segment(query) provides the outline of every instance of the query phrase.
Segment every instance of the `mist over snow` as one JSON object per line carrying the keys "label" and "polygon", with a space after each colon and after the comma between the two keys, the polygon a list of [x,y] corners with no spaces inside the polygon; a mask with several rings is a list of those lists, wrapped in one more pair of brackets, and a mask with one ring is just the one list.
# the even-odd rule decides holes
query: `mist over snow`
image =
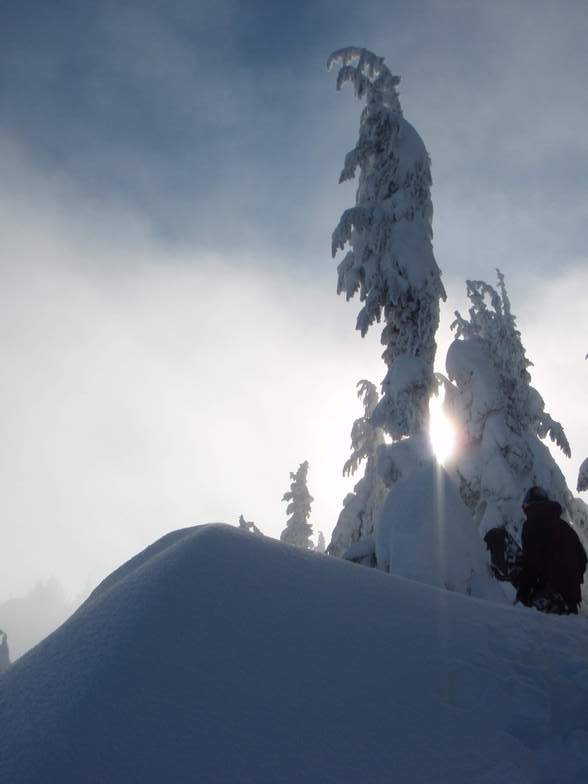
{"label": "mist over snow", "polygon": [[[56,574],[76,593],[88,578],[95,580],[154,537],[178,525],[204,519],[237,520],[240,512],[257,521],[267,535],[279,536],[287,517],[281,499],[290,472],[304,457],[310,460],[309,482],[315,498],[312,515],[316,529],[332,527],[348,483],[340,474],[348,449],[348,430],[356,411],[355,384],[358,376],[379,373],[378,345],[371,353],[357,335],[347,333],[345,307],[330,291],[315,287],[309,277],[291,278],[279,266],[275,274],[256,269],[255,263],[175,254],[158,245],[117,248],[117,237],[105,237],[92,223],[79,230],[84,217],[68,212],[79,236],[70,237],[63,220],[16,240],[9,222],[3,226],[5,282],[1,296],[4,411],[12,412],[4,423],[3,477],[11,491],[4,499],[5,518],[16,522],[6,530],[15,558],[4,563],[0,596],[24,590],[37,574]],[[18,244],[19,265],[12,264],[12,253]]]}

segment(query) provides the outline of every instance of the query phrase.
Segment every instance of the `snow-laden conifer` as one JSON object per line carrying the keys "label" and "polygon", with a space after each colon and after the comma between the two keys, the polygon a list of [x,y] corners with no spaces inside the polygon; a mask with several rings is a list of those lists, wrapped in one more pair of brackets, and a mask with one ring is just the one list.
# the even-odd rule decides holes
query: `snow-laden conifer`
{"label": "snow-laden conifer", "polygon": [[322,531],[319,531],[316,547],[315,548],[316,552],[321,553],[321,554],[325,553],[326,548],[326,544],[324,534]]}
{"label": "snow-laden conifer", "polygon": [[351,544],[372,534],[376,516],[383,503],[386,490],[385,486],[377,471],[377,451],[384,443],[384,431],[372,423],[372,417],[379,401],[378,393],[374,384],[366,380],[360,380],[358,384],[358,397],[363,401],[364,413],[353,424],[351,432],[351,455],[344,465],[343,474],[352,477],[365,460],[364,475],[354,487],[354,491],[346,496],[328,548],[328,554],[342,556]]}
{"label": "snow-laden conifer", "polygon": [[313,532],[312,527],[308,521],[310,514],[313,499],[307,488],[308,461],[304,461],[295,473],[290,473],[291,481],[290,490],[284,494],[282,500],[288,502],[287,511],[288,518],[286,526],[280,537],[281,541],[306,549],[315,549],[311,537]]}
{"label": "snow-laden conifer", "polygon": [[245,520],[244,516],[240,515],[239,519],[239,523],[238,527],[243,530],[247,531],[254,534],[263,535],[260,529],[256,525],[253,521],[249,521]]}
{"label": "snow-laden conifer", "polygon": [[[577,491],[580,492],[588,491],[588,457],[581,465],[579,470],[577,484]],[[588,355],[586,355],[585,359],[588,359]]]}
{"label": "snow-laden conifer", "polygon": [[6,671],[10,665],[10,657],[8,643],[7,638],[7,634],[0,629],[0,674]]}
{"label": "snow-laden conifer", "polygon": [[578,477],[577,488],[578,492],[588,491],[588,458],[584,460],[580,467]]}
{"label": "snow-laden conifer", "polygon": [[432,248],[432,216],[430,160],[422,139],[402,115],[397,88],[399,77],[392,75],[381,58],[364,49],[351,47],[334,52],[328,59],[328,69],[338,65],[337,90],[346,82],[351,83],[359,99],[366,98],[366,104],[361,114],[359,136],[356,146],[347,154],[339,182],[353,178],[359,168],[359,179],[355,206],[344,212],[333,234],[332,255],[348,246],[348,251],[338,267],[338,293],[344,292],[348,300],[358,292],[362,304],[357,320],[357,328],[364,336],[370,326],[384,318],[385,326],[380,340],[386,349],[383,354],[388,370],[382,385],[383,395],[373,415],[374,422],[396,439],[421,433],[427,429],[429,400],[435,385],[433,366],[436,348],[435,337],[439,321],[439,301],[445,294]]}
{"label": "snow-laden conifer", "polygon": [[457,337],[448,349],[445,409],[458,429],[458,450],[449,468],[458,479],[463,499],[473,513],[481,534],[494,527],[504,525],[517,537],[524,518],[520,505],[526,492],[533,484],[545,488],[551,498],[559,502],[568,519],[584,515],[569,490],[564,477],[546,445],[540,440],[548,436],[569,457],[570,448],[562,426],[545,411],[544,402],[537,390],[531,386],[530,367],[507,293],[503,276],[498,270],[498,290],[481,281],[467,281],[467,293],[471,303],[467,320],[458,313],[452,326]]}

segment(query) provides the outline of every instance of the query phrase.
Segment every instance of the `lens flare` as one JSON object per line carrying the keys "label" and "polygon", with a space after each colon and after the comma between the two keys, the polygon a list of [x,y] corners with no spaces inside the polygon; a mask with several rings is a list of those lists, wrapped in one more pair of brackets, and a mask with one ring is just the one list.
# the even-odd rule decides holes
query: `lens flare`
{"label": "lens flare", "polygon": [[439,397],[430,399],[430,439],[432,448],[436,458],[440,464],[444,464],[454,453],[456,441],[456,434],[453,425],[445,415],[442,408],[442,400]]}

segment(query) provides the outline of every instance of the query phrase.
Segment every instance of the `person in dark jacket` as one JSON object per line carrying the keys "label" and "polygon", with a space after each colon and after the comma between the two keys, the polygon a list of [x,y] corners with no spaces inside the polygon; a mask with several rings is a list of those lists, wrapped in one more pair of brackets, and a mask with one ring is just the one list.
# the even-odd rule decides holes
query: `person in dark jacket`
{"label": "person in dark jacket", "polygon": [[522,532],[522,569],[518,581],[517,600],[528,606],[536,603],[538,596],[546,597],[555,611],[577,614],[581,600],[581,586],[587,563],[586,553],[577,534],[569,524],[560,518],[562,510],[560,504],[550,500],[547,494],[542,488],[535,486],[528,491],[523,502],[523,508],[526,518]]}

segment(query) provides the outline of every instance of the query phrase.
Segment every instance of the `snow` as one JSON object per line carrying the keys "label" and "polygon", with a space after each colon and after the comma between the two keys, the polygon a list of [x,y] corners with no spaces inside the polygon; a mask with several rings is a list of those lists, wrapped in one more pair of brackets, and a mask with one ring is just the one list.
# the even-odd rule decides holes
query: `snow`
{"label": "snow", "polygon": [[384,445],[379,448],[377,458],[377,465],[378,471],[386,485],[390,487],[402,477],[406,478],[414,471],[420,468],[432,458],[432,450],[428,434],[421,434],[389,444]]}
{"label": "snow", "polygon": [[570,448],[562,426],[550,416],[538,391],[531,386],[530,366],[511,305],[502,273],[497,269],[498,291],[484,281],[466,281],[467,291],[471,304],[466,320],[457,312],[453,326],[457,338],[449,347],[446,364],[449,380],[439,376],[445,383],[445,411],[456,427],[459,449],[446,464],[459,487],[464,501],[473,514],[481,536],[494,527],[504,524],[515,539],[519,538],[523,522],[522,501],[530,486],[539,485],[545,489],[550,498],[560,503],[565,517],[576,526],[581,536],[585,536],[586,510],[568,489],[565,478],[549,449],[541,440],[548,436],[569,458]]}
{"label": "snow", "polygon": [[581,465],[579,471],[577,486],[578,492],[588,491],[588,457]]}
{"label": "snow", "polygon": [[333,531],[328,550],[329,555],[341,556],[355,542],[372,534],[374,523],[383,503],[386,493],[386,488],[378,473],[378,450],[385,442],[383,430],[372,425],[371,417],[379,401],[379,396],[375,385],[365,379],[358,382],[358,397],[363,401],[364,415],[354,421],[351,432],[351,442],[352,454],[343,467],[343,475],[353,475],[358,469],[362,461],[366,461],[363,477],[356,484],[352,493],[347,494],[343,502],[343,506]]}
{"label": "snow", "polygon": [[398,576],[458,592],[496,601],[506,601],[500,586],[490,575],[488,553],[479,536],[470,513],[460,497],[459,492],[441,465],[432,461],[394,486],[388,494],[375,529],[375,547],[377,566]]}
{"label": "snow", "polygon": [[281,541],[307,549],[314,549],[314,545],[311,539],[313,532],[312,526],[308,521],[310,514],[313,498],[307,489],[308,461],[304,461],[295,473],[290,473],[291,482],[290,490],[285,493],[282,500],[287,502],[287,512],[289,516],[286,526],[280,537]]}
{"label": "snow", "polygon": [[491,360],[490,349],[486,341],[481,338],[474,337],[467,340],[454,340],[447,351],[446,368],[449,379],[456,382],[458,387],[469,387],[471,393],[464,397],[460,412],[462,417],[467,420],[471,439],[481,438],[486,419],[491,413],[502,409],[502,398],[500,390],[498,374]]}
{"label": "snow", "polygon": [[62,627],[0,676],[0,781],[12,784],[118,784],[204,781],[219,784],[298,784],[302,781],[338,784],[554,784],[580,784],[588,779],[588,631],[584,618],[546,616],[531,610],[486,602],[313,553],[230,527],[213,525],[187,529],[168,535],[113,574]]}
{"label": "snow", "polygon": [[[381,342],[386,347],[383,356],[389,371],[382,385],[383,396],[372,417],[372,423],[382,428],[394,439],[417,434],[426,427],[428,420],[428,401],[436,386],[433,369],[436,348],[435,337],[439,322],[439,300],[446,297],[432,247],[432,214],[430,161],[425,145],[416,130],[403,118],[397,88],[400,79],[390,72],[382,58],[363,48],[350,47],[336,51],[329,57],[328,67],[338,66],[337,90],[346,82],[351,83],[358,98],[366,97],[366,105],[361,115],[357,145],[346,156],[339,182],[354,178],[359,168],[359,180],[355,206],[344,211],[332,236],[332,255],[349,248],[338,268],[337,293],[345,293],[347,301],[357,294],[363,304],[357,317],[356,327],[364,337],[370,327],[384,319]],[[411,368],[408,377],[402,367],[397,380],[394,375],[396,363],[402,360],[415,362],[419,356],[419,368]]]}
{"label": "snow", "polygon": [[353,561],[360,561],[366,558],[370,558],[375,555],[375,543],[373,535],[368,535],[352,543],[341,556],[346,560]]}

